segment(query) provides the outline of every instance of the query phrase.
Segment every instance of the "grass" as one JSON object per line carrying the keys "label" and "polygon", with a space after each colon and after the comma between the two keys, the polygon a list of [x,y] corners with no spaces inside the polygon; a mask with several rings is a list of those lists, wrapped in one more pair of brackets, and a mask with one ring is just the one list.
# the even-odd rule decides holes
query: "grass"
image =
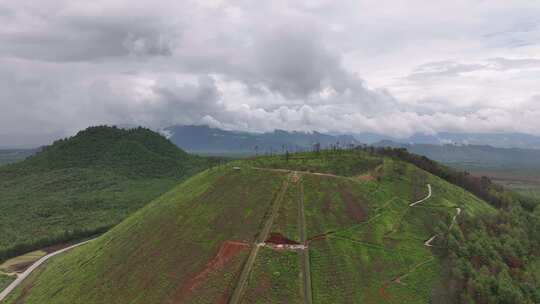
{"label": "grass", "polygon": [[368,154],[364,152],[353,152],[344,150],[337,153],[329,151],[322,151],[318,153],[314,153],[308,152],[291,154],[288,158],[284,155],[280,155],[250,159],[244,162],[252,166],[265,168],[286,169],[300,171],[307,171],[340,175],[345,176],[352,176],[361,174],[373,169],[382,163],[382,159]]}
{"label": "grass", "polygon": [[[223,276],[213,275],[201,280],[204,292],[187,292],[185,286],[189,285],[190,279],[202,273],[219,251],[220,246],[226,241],[231,240],[249,243],[254,240],[269,206],[286,175],[279,173],[261,174],[255,170],[234,171],[229,166],[203,172],[154,201],[95,241],[48,263],[41,274],[32,275],[29,284],[36,280],[28,294],[19,289],[9,298],[8,303],[24,299],[25,303],[43,303],[49,301],[57,303],[163,303],[168,301],[187,303],[208,303],[220,298],[230,290],[223,291]],[[224,265],[231,268],[227,272],[231,281],[239,270],[243,260],[237,260]]]}
{"label": "grass", "polygon": [[254,265],[248,284],[246,293],[243,298],[243,303],[249,304],[254,303],[303,303],[301,295],[301,282],[299,261],[299,257],[298,253],[290,251],[277,251],[267,248],[262,248]]}
{"label": "grass", "polygon": [[291,240],[299,242],[298,212],[299,184],[291,182],[289,185],[282,202],[281,207],[278,212],[278,215],[274,221],[271,231],[275,233],[279,233]]}
{"label": "grass", "polygon": [[211,165],[213,160],[192,156],[178,149],[163,137],[149,130],[144,129],[124,130],[106,127],[96,127],[80,132],[76,137],[56,142],[39,153],[23,161],[0,168],[0,206],[2,210],[0,217],[0,261],[27,252],[44,247],[84,237],[105,231],[148,202],[166,192],[183,179]]}
{"label": "grass", "polygon": [[15,280],[15,276],[11,275],[3,274],[5,273],[0,272],[0,291],[4,290],[11,282]]}
{"label": "grass", "polygon": [[[385,174],[376,185],[366,182],[351,181],[350,179],[313,176],[306,178],[306,212],[308,231],[311,236],[329,232],[325,239],[313,241],[310,246],[314,303],[404,303],[427,303],[440,280],[440,270],[441,264],[434,251],[423,244],[425,240],[439,231],[447,230],[456,207],[460,206],[471,215],[494,211],[486,203],[452,185],[434,176],[421,172],[413,166],[400,164],[397,168],[394,160],[386,160],[384,166]],[[367,215],[356,222],[351,218],[345,206],[344,197],[357,198],[363,205]],[[409,207],[410,203],[428,194],[423,183],[421,188],[413,184],[420,179],[433,186],[433,197],[417,207]],[[402,282],[408,285],[392,283],[393,280],[406,274]],[[415,188],[419,188],[418,193],[413,193]],[[351,191],[349,195],[342,195],[347,191]]]}
{"label": "grass", "polygon": [[[95,241],[50,261],[12,294],[5,303],[111,303],[225,303],[233,288],[250,249],[241,250],[222,260],[217,259],[226,241],[253,243],[269,214],[270,207],[288,173],[279,171],[259,170],[251,167],[299,169],[304,188],[305,215],[308,239],[319,236],[309,242],[309,249],[314,303],[428,303],[441,285],[443,264],[438,255],[458,206],[468,217],[493,212],[493,208],[471,194],[413,166],[396,160],[341,151],[341,161],[328,154],[303,154],[288,161],[281,156],[245,160],[205,171],[189,179],[152,202]],[[298,252],[261,248],[251,273],[243,300],[247,303],[302,303],[302,279]],[[291,239],[298,239],[298,216],[299,184],[291,181],[271,231],[281,233]],[[433,194],[430,199],[414,207],[408,205],[428,195],[426,184],[432,185]],[[425,247],[424,242],[434,234],[442,235],[433,242],[434,247]],[[331,174],[344,174],[344,176],[329,176],[306,173],[319,171]],[[345,169],[342,163],[354,166]]]}
{"label": "grass", "polygon": [[42,257],[46,255],[46,251],[38,250],[37,251],[33,251],[14,258],[9,259],[0,265],[0,271],[6,273],[10,273],[19,272],[21,268],[32,264],[38,260]]}

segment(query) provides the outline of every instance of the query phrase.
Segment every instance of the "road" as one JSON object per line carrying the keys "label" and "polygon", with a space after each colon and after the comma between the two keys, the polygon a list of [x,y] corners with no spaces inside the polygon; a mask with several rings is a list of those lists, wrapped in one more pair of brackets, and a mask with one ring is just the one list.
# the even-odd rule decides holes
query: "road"
{"label": "road", "polygon": [[257,256],[258,252],[260,248],[264,243],[268,237],[270,230],[277,215],[282,201],[285,193],[288,187],[289,182],[291,178],[290,174],[287,179],[284,183],[278,195],[274,201],[272,207],[271,213],[267,220],[254,245],[244,265],[235,289],[233,293],[229,302],[231,304],[236,304],[240,303],[245,289],[247,285],[250,273]]}
{"label": "road", "polygon": [[[310,304],[314,301],[312,301],[311,279],[310,266],[309,247],[300,252],[302,261],[301,266],[302,272],[303,282],[304,304]],[[299,203],[299,236],[301,244],[307,245],[306,240],[306,227],[304,209],[304,191],[303,182],[304,181],[300,180],[300,196],[298,201]]]}
{"label": "road", "polygon": [[37,261],[33,264],[26,270],[22,273],[18,275],[16,280],[15,280],[3,290],[0,294],[0,301],[2,301],[18,286],[36,269],[42,264],[49,259],[59,254],[63,253],[72,249],[78,247],[96,239],[92,239],[79,243],[78,243],[60,250],[53,252],[44,256]]}

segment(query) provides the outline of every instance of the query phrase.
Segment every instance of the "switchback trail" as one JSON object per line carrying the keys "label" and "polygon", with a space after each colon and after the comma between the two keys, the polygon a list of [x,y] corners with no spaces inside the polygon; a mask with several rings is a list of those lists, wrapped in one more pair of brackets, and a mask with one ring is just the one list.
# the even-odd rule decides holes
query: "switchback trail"
{"label": "switchback trail", "polygon": [[244,265],[236,286],[230,299],[229,304],[237,304],[241,303],[242,296],[247,285],[250,273],[257,256],[260,247],[264,246],[264,243],[268,236],[279,210],[282,201],[289,184],[292,175],[289,175],[285,181],[271,207],[271,212],[257,239],[253,245],[250,253]]}
{"label": "switchback trail", "polygon": [[[450,225],[448,230],[450,233],[450,231],[453,227],[455,223],[457,218],[461,213],[462,209],[458,207],[456,207],[456,213],[453,217]],[[423,244],[428,247],[433,247],[432,243],[438,235],[434,235]]]}
{"label": "switchback trail", "polygon": [[414,206],[423,202],[431,198],[432,194],[432,189],[430,184],[427,184],[428,190],[428,195],[424,198],[418,201],[414,202],[409,205],[410,207],[414,207]]}
{"label": "switchback trail", "polygon": [[22,273],[18,275],[16,280],[15,280],[3,290],[0,294],[0,301],[2,301],[18,286],[36,269],[42,264],[49,259],[59,254],[63,253],[72,249],[78,247],[94,240],[96,238],[78,243],[57,251],[51,253],[44,256],[37,261],[33,264],[26,270]]}

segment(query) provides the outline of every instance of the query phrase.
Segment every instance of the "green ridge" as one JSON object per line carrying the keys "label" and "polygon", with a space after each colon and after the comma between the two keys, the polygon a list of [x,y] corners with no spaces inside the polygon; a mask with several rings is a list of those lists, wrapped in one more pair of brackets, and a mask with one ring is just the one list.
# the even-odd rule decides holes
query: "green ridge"
{"label": "green ridge", "polygon": [[212,164],[211,160],[190,155],[179,149],[162,136],[147,129],[142,128],[126,130],[109,127],[93,127],[80,132],[74,137],[58,141],[37,154],[21,162],[0,167],[0,232],[0,261],[25,252],[101,232],[116,224],[131,213],[168,190],[184,178],[204,169]]}
{"label": "green ridge", "polygon": [[[143,208],[92,243],[53,259],[34,273],[4,303],[86,303],[227,303],[238,284],[240,274],[255,240],[268,231],[264,229],[269,217],[276,215],[270,232],[278,232],[291,239],[298,239],[299,183],[292,178],[277,212],[273,208],[285,180],[291,176],[289,170],[298,170],[303,187],[303,201],[308,243],[313,303],[474,303],[466,291],[448,288],[460,283],[454,268],[457,262],[462,277],[471,276],[471,289],[486,299],[499,299],[488,293],[500,293],[500,299],[513,295],[524,303],[534,303],[534,287],[538,287],[538,278],[527,274],[538,269],[538,264],[533,255],[512,271],[505,269],[517,261],[503,259],[505,244],[511,244],[526,257],[525,248],[539,248],[532,242],[525,244],[489,234],[490,218],[504,223],[503,218],[517,220],[512,215],[493,207],[467,191],[406,162],[393,158],[365,152],[326,152],[296,154],[287,160],[284,155],[245,160],[205,171],[189,179]],[[241,303],[304,303],[300,255],[298,251],[261,246],[251,269]],[[465,263],[473,263],[474,253],[488,253],[501,270],[489,280],[481,276],[497,269],[477,269]],[[244,242],[228,259],[218,260],[227,241]],[[413,207],[409,204],[427,196],[427,184],[432,187],[432,197]],[[480,288],[484,282],[498,287],[485,291]],[[462,211],[455,225],[451,225],[459,207]],[[540,223],[531,222],[530,232],[540,228]],[[431,248],[423,243],[435,235]],[[511,226],[496,226],[511,231]],[[515,228],[524,233],[517,221]],[[511,303],[501,301],[489,303]]]}

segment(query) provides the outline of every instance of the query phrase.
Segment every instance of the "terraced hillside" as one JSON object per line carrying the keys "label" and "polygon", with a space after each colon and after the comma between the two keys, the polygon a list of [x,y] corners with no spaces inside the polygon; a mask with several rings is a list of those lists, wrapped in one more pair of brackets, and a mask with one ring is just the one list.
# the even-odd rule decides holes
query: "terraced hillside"
{"label": "terraced hillside", "polygon": [[126,130],[109,127],[94,127],[83,131],[71,138],[58,141],[37,154],[21,162],[0,167],[0,261],[15,255],[50,245],[83,237],[105,230],[114,225],[146,203],[167,191],[184,178],[210,166],[213,161],[190,155],[179,149],[163,137],[149,130],[141,128]]}
{"label": "terraced hillside", "polygon": [[297,154],[289,158],[273,157],[248,160],[208,170],[195,176],[154,201],[93,242],[53,259],[34,273],[8,297],[5,303],[417,303],[438,302],[445,276],[442,252],[450,230],[459,228],[456,215],[472,217],[496,212],[493,208],[469,193],[411,165],[394,159],[379,157],[361,152],[351,152],[338,155]]}

